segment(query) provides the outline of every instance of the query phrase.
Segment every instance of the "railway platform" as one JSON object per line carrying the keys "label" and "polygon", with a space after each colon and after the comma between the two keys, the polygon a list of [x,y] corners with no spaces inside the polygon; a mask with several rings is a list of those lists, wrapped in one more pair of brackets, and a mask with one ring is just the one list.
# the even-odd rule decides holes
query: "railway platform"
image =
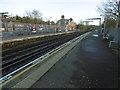
{"label": "railway platform", "polygon": [[108,47],[108,43],[96,34],[96,32],[92,32],[92,33],[88,35],[83,39],[72,49],[62,58],[56,63],[56,65],[51,68],[48,73],[47,72],[44,76],[31,86],[31,88],[118,88],[119,84],[118,74],[118,64],[119,56],[113,52],[111,48]]}
{"label": "railway platform", "polygon": [[12,36],[4,37],[0,37],[0,46],[2,47],[2,51],[3,50],[15,47],[19,45],[27,43],[36,42],[38,39],[46,37],[44,38],[48,37],[47,38],[51,37],[58,36],[65,34],[74,33],[74,31],[69,31],[71,32],[66,32],[52,33],[36,34],[26,35],[22,35]]}
{"label": "railway platform", "polygon": [[[71,41],[71,43],[69,45],[62,47],[56,51],[52,53],[49,57],[44,58],[42,61],[43,61],[42,65],[37,65],[31,71],[30,69],[31,74],[28,74],[28,72],[22,76],[18,77],[20,75],[13,77],[16,78],[16,79],[12,81],[12,80],[8,82],[9,83],[5,85],[5,89],[7,86],[7,88],[11,87],[12,88],[118,88],[119,85],[118,80],[119,82],[118,71],[118,62],[119,57],[112,49],[108,47],[108,43],[100,37],[98,36],[96,31],[92,31],[94,32],[85,33],[87,34],[82,35],[74,41]],[[40,62],[36,63],[38,64]],[[23,78],[24,75],[24,80]]]}

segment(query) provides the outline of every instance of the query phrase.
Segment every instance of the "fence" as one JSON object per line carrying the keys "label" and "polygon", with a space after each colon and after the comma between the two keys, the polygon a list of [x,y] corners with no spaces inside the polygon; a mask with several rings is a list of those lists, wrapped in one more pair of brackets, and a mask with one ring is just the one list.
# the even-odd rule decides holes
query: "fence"
{"label": "fence", "polygon": [[108,36],[110,41],[117,41],[120,45],[120,27],[119,29],[115,30],[117,29],[105,29],[103,32],[103,36]]}
{"label": "fence", "polygon": [[56,28],[60,29],[57,31],[65,32],[66,28],[65,26],[55,25],[47,25],[35,24],[21,23],[16,23],[10,22],[8,23],[0,22],[0,33],[2,33],[2,36],[6,36],[17,35],[25,35],[29,34],[27,35],[32,34],[32,26],[35,26],[36,28],[36,32],[37,34],[46,33],[55,33],[56,32]]}

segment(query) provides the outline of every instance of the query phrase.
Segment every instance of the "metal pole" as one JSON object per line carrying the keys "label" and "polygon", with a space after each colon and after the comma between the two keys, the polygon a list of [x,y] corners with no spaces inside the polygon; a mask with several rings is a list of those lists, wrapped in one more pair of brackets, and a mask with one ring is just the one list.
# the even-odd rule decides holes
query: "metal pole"
{"label": "metal pole", "polygon": [[100,19],[99,23],[100,27],[100,35],[102,35],[102,29],[101,18]]}
{"label": "metal pole", "polygon": [[[117,21],[118,19],[118,23],[119,25],[120,13],[120,0],[118,3],[118,18]],[[119,29],[119,26],[118,27]]]}
{"label": "metal pole", "polygon": [[119,6],[120,2],[119,0],[118,4],[117,8],[118,6],[118,10],[116,18],[116,29],[118,29],[119,17],[119,13],[120,13],[119,9],[120,5]]}
{"label": "metal pole", "polygon": [[[118,6],[118,11],[116,15],[117,15],[116,18],[116,31],[117,37],[113,39],[116,41],[118,41],[118,36],[119,30],[118,32],[119,26],[119,21],[120,17],[119,19],[120,15],[120,10],[119,12],[120,8],[120,2],[119,0],[118,4],[117,8]],[[115,34],[115,36],[116,36],[116,35]]]}
{"label": "metal pole", "polygon": [[117,25],[117,31],[118,37],[117,35],[118,40],[117,38],[118,43],[120,43],[120,38],[119,37],[120,31],[119,30],[120,28],[119,27],[120,15],[120,0],[118,3],[118,12]]}
{"label": "metal pole", "polygon": [[105,15],[104,20],[104,26],[103,37],[104,39],[106,32],[106,21],[107,19]]}

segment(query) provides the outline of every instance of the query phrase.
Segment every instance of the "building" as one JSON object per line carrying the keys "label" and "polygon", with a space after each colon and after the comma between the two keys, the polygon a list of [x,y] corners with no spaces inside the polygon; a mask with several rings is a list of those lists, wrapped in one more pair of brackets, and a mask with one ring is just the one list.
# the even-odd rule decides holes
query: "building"
{"label": "building", "polygon": [[57,21],[57,24],[58,26],[56,30],[58,31],[56,32],[60,32],[71,31],[75,30],[76,26],[76,24],[73,20],[72,18],[68,19],[67,18],[66,20],[64,15],[62,15],[60,20]]}
{"label": "building", "polygon": [[71,22],[70,20],[66,26],[69,31],[75,31],[76,29],[76,23],[72,20]]}

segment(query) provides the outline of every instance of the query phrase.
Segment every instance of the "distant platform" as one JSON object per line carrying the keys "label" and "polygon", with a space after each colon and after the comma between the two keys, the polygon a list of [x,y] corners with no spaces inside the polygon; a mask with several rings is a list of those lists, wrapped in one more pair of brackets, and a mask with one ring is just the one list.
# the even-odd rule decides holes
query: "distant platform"
{"label": "distant platform", "polygon": [[4,37],[0,37],[1,38],[0,43],[0,44],[9,42],[18,41],[24,40],[27,39],[37,38],[41,37],[50,36],[63,34],[68,33],[73,33],[75,31],[71,31],[69,32],[56,33],[51,33],[43,34],[39,34],[25,35],[14,36]]}

